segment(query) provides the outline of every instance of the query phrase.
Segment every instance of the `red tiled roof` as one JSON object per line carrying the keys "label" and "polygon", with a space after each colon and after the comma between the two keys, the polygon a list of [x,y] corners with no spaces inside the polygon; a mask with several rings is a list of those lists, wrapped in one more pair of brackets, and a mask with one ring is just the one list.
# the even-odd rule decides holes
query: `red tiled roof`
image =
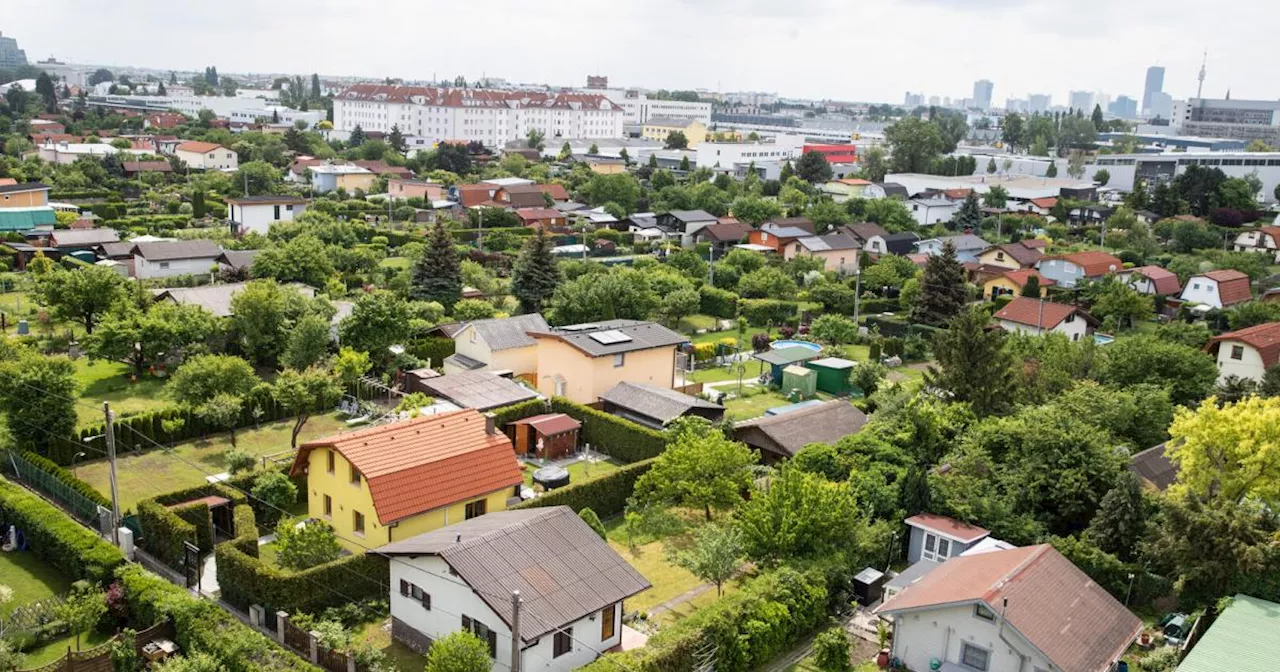
{"label": "red tiled roof", "polygon": [[942,192],[947,199],[958,200],[966,198],[973,190],[970,188],[954,188],[952,189],[946,189]]}
{"label": "red tiled roof", "polygon": [[990,534],[988,530],[945,516],[928,513],[920,513],[905,520],[906,524],[926,529],[960,541],[966,543],[978,540]]}
{"label": "red tiled roof", "polygon": [[510,424],[527,424],[533,426],[538,433],[544,436],[551,436],[581,429],[581,423],[568,415],[560,413],[554,414],[543,414],[514,421]]}
{"label": "red tiled roof", "polygon": [[1199,275],[1213,280],[1217,283],[1220,302],[1225,306],[1248,301],[1252,298],[1249,276],[1241,271],[1230,269],[1223,269],[1206,272]]}
{"label": "red tiled roof", "polygon": [[1177,296],[1182,290],[1176,274],[1158,266],[1150,265],[1131,269],[1131,272],[1139,274],[1147,278],[1152,284],[1157,294],[1169,296]]}
{"label": "red tiled roof", "polygon": [[1072,314],[1080,311],[1076,307],[1047,301],[1042,301],[1029,297],[1017,297],[994,315],[997,320],[1004,320],[1047,330],[1052,329]]}
{"label": "red tiled roof", "polygon": [[336,99],[343,100],[421,104],[429,106],[448,107],[457,107],[569,109],[589,109],[619,111],[623,109],[603,95],[572,92],[520,91],[482,89],[469,89],[367,84],[355,84],[337,95]]}
{"label": "red tiled roof", "polygon": [[1258,351],[1265,369],[1280,363],[1280,322],[1273,322],[1258,325],[1222,334],[1213,338],[1206,347],[1206,351],[1213,352],[1223,341],[1238,341],[1251,346]]}
{"label": "red tiled roof", "polygon": [[1280,226],[1272,225],[1267,226],[1262,226],[1257,229],[1259,233],[1272,239],[1274,245],[1280,246]]}
{"label": "red tiled roof", "polygon": [[1029,202],[1035,206],[1044,209],[1052,209],[1057,203],[1057,197],[1044,197],[1042,198],[1032,198]]}
{"label": "red tiled roof", "polygon": [[1021,269],[1014,271],[1008,271],[1002,275],[1019,287],[1024,287],[1030,277],[1034,276],[1038,278],[1041,287],[1055,286],[1056,282],[1043,276],[1036,269]]}
{"label": "red tiled roof", "polygon": [[1042,250],[1047,247],[1048,241],[1037,238],[1031,238],[1029,239],[1024,239],[1020,241],[1023,246],[1034,249]]}
{"label": "red tiled roof", "polygon": [[520,208],[515,211],[517,215],[523,220],[540,220],[562,218],[564,217],[563,213],[551,208],[532,208]]}
{"label": "red tiled roof", "polygon": [[352,163],[379,175],[386,174],[413,177],[413,172],[409,168],[402,166],[391,166],[381,160],[357,160]]}
{"label": "red tiled roof", "polygon": [[296,475],[305,471],[310,451],[316,448],[329,448],[343,455],[366,479],[379,522],[386,524],[441,507],[517,485],[524,481],[510,440],[500,432],[489,434],[486,430],[486,419],[478,411],[467,409],[373,427],[311,441],[300,446],[291,473]]}
{"label": "red tiled roof", "polygon": [[222,146],[216,143],[197,141],[188,141],[177,145],[176,149],[182,151],[203,154],[223,148]]}
{"label": "red tiled roof", "polygon": [[867,180],[856,178],[843,178],[835,180],[835,182],[851,186],[864,186],[869,185],[872,183]]}
{"label": "red tiled roof", "polygon": [[1086,277],[1099,277],[1111,272],[1118,271],[1123,268],[1123,261],[1107,253],[1096,251],[1087,251],[1061,255],[1054,257],[1072,262],[1083,269]]}
{"label": "red tiled roof", "polygon": [[552,199],[558,201],[568,201],[570,198],[565,186],[558,184],[538,184],[537,187],[540,191],[551,196]]}
{"label": "red tiled roof", "polygon": [[896,613],[969,603],[982,603],[997,614],[1003,613],[1006,621],[1064,672],[1105,672],[1121,656],[1142,630],[1142,622],[1087,575],[1049,545],[1033,546],[951,558],[878,608],[876,613]]}
{"label": "red tiled roof", "polygon": [[457,189],[461,205],[468,208],[480,205],[490,200],[490,190],[496,190],[496,188],[488,185],[480,185],[457,185]]}

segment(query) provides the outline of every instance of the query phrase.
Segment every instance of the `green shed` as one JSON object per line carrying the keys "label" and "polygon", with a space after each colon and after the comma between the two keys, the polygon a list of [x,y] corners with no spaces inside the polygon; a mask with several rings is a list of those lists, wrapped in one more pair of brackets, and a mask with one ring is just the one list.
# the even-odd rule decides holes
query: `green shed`
{"label": "green shed", "polygon": [[773,349],[754,354],[752,357],[762,362],[761,370],[763,374],[763,365],[767,364],[770,368],[770,377],[773,384],[778,384],[782,381],[783,371],[787,366],[793,365],[820,358],[821,354],[817,349],[799,346],[794,346],[777,349]]}
{"label": "green shed", "polygon": [[799,365],[785,366],[782,373],[781,392],[789,398],[808,399],[816,396],[817,372]]}
{"label": "green shed", "polygon": [[836,357],[827,357],[806,362],[805,366],[816,373],[816,386],[817,390],[840,396],[851,394],[854,388],[850,380],[853,368],[857,364],[853,361]]}

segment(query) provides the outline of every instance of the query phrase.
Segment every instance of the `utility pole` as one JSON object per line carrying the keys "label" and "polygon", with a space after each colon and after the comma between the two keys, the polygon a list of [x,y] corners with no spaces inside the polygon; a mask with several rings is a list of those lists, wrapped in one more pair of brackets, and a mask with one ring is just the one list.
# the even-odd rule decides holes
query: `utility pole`
{"label": "utility pole", "polygon": [[860,309],[861,279],[861,264],[859,263],[855,271],[855,310],[853,318],[855,326],[858,324]]}
{"label": "utility pole", "polygon": [[519,590],[513,590],[511,595],[512,609],[512,630],[511,653],[511,662],[510,666],[511,672],[520,672],[521,664],[520,610],[520,606],[522,602]]}
{"label": "utility pole", "polygon": [[116,468],[116,448],[114,430],[114,413],[110,410],[109,403],[104,401],[103,405],[105,421],[105,433],[108,452],[110,489],[112,502],[111,537],[113,544],[119,546],[119,539],[118,530],[120,522],[120,512]]}

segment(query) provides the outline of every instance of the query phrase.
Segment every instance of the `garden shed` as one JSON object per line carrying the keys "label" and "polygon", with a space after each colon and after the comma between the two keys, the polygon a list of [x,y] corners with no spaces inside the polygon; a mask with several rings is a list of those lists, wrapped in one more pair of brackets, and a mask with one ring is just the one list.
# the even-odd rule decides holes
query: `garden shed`
{"label": "garden shed", "polygon": [[784,368],[782,373],[781,386],[782,393],[793,400],[808,399],[816,396],[817,371],[798,365],[792,365]]}
{"label": "garden shed", "polygon": [[835,357],[827,357],[806,362],[804,366],[816,373],[816,390],[839,396],[849,395],[854,388],[850,380],[853,367],[856,366],[856,362],[846,359]]}
{"label": "garden shed", "polygon": [[510,423],[514,431],[514,445],[517,454],[528,455],[544,459],[556,459],[573,453],[576,449],[581,422],[565,414],[543,414],[520,419]]}
{"label": "garden shed", "polygon": [[821,358],[820,353],[810,348],[796,346],[769,350],[755,354],[754,358],[762,362],[762,370],[764,364],[770,365],[771,380],[776,384],[783,380],[783,369],[794,364],[799,364]]}

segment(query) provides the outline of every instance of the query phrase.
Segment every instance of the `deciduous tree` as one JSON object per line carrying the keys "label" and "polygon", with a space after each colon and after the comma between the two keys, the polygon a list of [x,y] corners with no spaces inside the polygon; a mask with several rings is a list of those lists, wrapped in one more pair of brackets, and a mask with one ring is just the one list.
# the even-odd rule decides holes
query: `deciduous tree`
{"label": "deciduous tree", "polygon": [[271,393],[276,402],[290,414],[294,416],[294,423],[291,432],[291,448],[296,449],[298,436],[309,419],[317,410],[328,409],[336,403],[342,392],[336,376],[330,371],[316,367],[312,367],[301,371],[288,369],[279,374],[272,385]]}
{"label": "deciduous tree", "polygon": [[744,551],[741,531],[731,525],[722,526],[712,523],[700,527],[694,532],[692,544],[686,549],[672,549],[671,559],[676,565],[684,568],[702,581],[712,583],[716,586],[718,596],[723,595],[723,584],[735,575],[740,566]]}
{"label": "deciduous tree", "polygon": [[859,532],[865,522],[857,510],[852,494],[843,484],[833,483],[818,475],[784,465],[763,491],[758,490],[738,507],[737,515],[747,556],[759,564],[774,565],[791,560],[823,557],[847,551],[859,544]]}
{"label": "deciduous tree", "polygon": [[312,520],[303,525],[299,525],[297,520],[286,518],[281,520],[276,530],[277,561],[283,567],[296,571],[300,571],[333,561],[340,557],[342,549],[333,528],[323,521]]}
{"label": "deciduous tree", "polygon": [[1246,398],[1234,404],[1219,406],[1213,398],[1207,399],[1195,410],[1179,409],[1171,426],[1167,453],[1171,461],[1179,467],[1177,491],[1186,492],[1202,499],[1220,499],[1238,501],[1247,498],[1280,503],[1280,398],[1245,397]]}
{"label": "deciduous tree", "polygon": [[35,286],[36,294],[42,303],[53,309],[55,314],[66,319],[76,320],[83,324],[87,333],[92,334],[99,317],[106,313],[123,294],[124,279],[112,269],[100,266],[89,266],[73,270],[59,269],[37,276]]}
{"label": "deciduous tree", "polygon": [[459,630],[450,633],[434,641],[428,652],[425,672],[488,672],[494,664],[489,654],[488,644],[467,630]]}
{"label": "deciduous tree", "polygon": [[652,468],[637,480],[635,491],[638,500],[674,504],[702,509],[707,521],[712,520],[712,507],[728,507],[738,502],[751,481],[750,466],[756,463],[758,455],[744,444],[728,439],[720,430],[704,419],[692,417],[676,420],[671,429],[671,441],[655,462]]}

